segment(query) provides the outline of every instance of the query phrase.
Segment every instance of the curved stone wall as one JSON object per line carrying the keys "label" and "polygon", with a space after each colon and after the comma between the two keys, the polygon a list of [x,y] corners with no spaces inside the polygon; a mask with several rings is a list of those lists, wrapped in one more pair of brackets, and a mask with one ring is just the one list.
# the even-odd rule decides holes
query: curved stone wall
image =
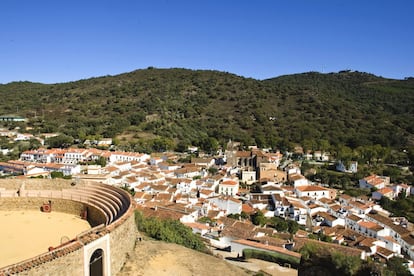
{"label": "curved stone wall", "polygon": [[102,266],[104,275],[114,275],[121,269],[127,258],[127,254],[133,250],[135,244],[136,232],[134,217],[135,204],[129,194],[123,190],[103,184],[81,182],[77,183],[65,180],[57,180],[27,179],[23,180],[11,179],[0,179],[0,210],[32,209],[39,210],[43,203],[51,202],[53,211],[68,213],[78,215],[87,210],[87,219],[93,228],[80,234],[76,238],[66,243],[50,249],[50,251],[19,263],[0,268],[0,276],[5,275],[89,275],[89,263],[93,253],[99,250],[103,252]]}

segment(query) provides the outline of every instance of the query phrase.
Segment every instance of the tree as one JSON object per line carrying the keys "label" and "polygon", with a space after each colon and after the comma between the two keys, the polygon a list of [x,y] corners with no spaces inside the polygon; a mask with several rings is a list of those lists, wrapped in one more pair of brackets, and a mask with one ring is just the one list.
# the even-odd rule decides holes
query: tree
{"label": "tree", "polygon": [[184,141],[179,141],[176,146],[175,149],[176,151],[181,152],[186,152],[188,148],[188,142]]}
{"label": "tree", "polygon": [[157,138],[153,140],[152,141],[152,149],[157,152],[163,152],[167,150],[171,150],[173,148],[174,144],[172,140],[168,138]]}
{"label": "tree", "polygon": [[29,141],[30,145],[30,149],[37,149],[41,147],[42,145],[39,140],[31,138]]}
{"label": "tree", "polygon": [[205,246],[201,238],[192,232],[191,228],[186,226],[179,221],[170,219],[162,220],[156,217],[145,217],[141,212],[137,211],[135,213],[135,219],[138,230],[144,232],[151,237],[163,241],[175,243],[196,250],[201,251],[205,251]]}
{"label": "tree", "polygon": [[382,198],[381,196],[380,203],[381,207],[387,210],[390,210],[392,208],[393,204],[393,202],[387,197],[383,196]]}
{"label": "tree", "polygon": [[128,115],[128,120],[131,125],[138,125],[145,120],[145,115],[142,113],[134,113],[129,116]]}
{"label": "tree", "polygon": [[306,243],[299,251],[299,252],[302,256],[302,258],[306,261],[310,259],[315,256],[320,249],[320,247],[314,243],[309,242],[311,243]]}
{"label": "tree", "polygon": [[105,157],[100,156],[96,161],[95,160],[96,165],[100,165],[101,167],[105,167],[107,163],[107,161]]}
{"label": "tree", "polygon": [[317,145],[318,143],[318,147],[321,151],[325,151],[329,150],[329,149],[331,146],[328,140],[324,139],[319,139]]}
{"label": "tree", "polygon": [[357,256],[347,256],[339,252],[333,252],[331,256],[332,263],[334,264],[337,269],[346,275],[355,275],[358,270],[360,269],[361,265],[361,259]]}
{"label": "tree", "polygon": [[288,228],[288,232],[292,234],[295,234],[299,229],[299,225],[296,221],[290,220],[287,221]]}
{"label": "tree", "polygon": [[269,223],[279,232],[284,232],[288,230],[288,224],[285,219],[278,217],[273,217],[269,219]]}
{"label": "tree", "polygon": [[66,148],[72,145],[74,140],[73,137],[66,135],[63,134],[58,136],[52,137],[47,139],[46,142],[51,148]]}
{"label": "tree", "polygon": [[51,178],[63,178],[64,174],[63,176],[63,172],[54,171],[52,172],[51,173]]}
{"label": "tree", "polygon": [[241,217],[240,214],[234,213],[232,214],[227,215],[228,218],[236,219],[237,220]]}
{"label": "tree", "polygon": [[240,215],[241,218],[246,219],[250,218],[249,214],[243,211],[242,211]]}
{"label": "tree", "polygon": [[252,222],[253,224],[262,226],[265,225],[267,220],[263,213],[260,210],[256,212],[256,213],[251,216]]}
{"label": "tree", "polygon": [[203,139],[201,145],[202,149],[206,151],[207,152],[212,153],[217,151],[219,147],[219,145],[218,140],[213,137],[208,137]]}
{"label": "tree", "polygon": [[411,274],[406,264],[407,262],[405,259],[397,257],[391,257],[387,262],[387,266],[386,270],[389,274],[388,275],[404,276],[408,276],[411,275]]}
{"label": "tree", "polygon": [[218,171],[218,169],[214,167],[210,167],[209,169],[208,167],[208,171],[211,175],[215,175]]}

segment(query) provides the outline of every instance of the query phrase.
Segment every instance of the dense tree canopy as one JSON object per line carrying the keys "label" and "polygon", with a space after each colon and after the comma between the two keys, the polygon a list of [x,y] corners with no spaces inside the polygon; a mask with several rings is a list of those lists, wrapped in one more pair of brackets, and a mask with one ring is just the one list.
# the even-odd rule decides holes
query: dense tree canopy
{"label": "dense tree canopy", "polygon": [[[239,141],[244,145],[256,145],[262,147],[278,147],[284,149],[291,147],[293,143],[302,143],[306,149],[337,149],[336,154],[345,161],[351,159],[352,149],[365,146],[358,152],[373,163],[379,158],[377,145],[386,148],[404,149],[413,144],[414,124],[414,79],[398,80],[385,79],[366,73],[344,71],[338,73],[322,74],[314,72],[280,77],[262,81],[240,77],[232,74],[214,71],[175,69],[147,69],[124,74],[51,85],[25,82],[18,82],[0,85],[0,94],[3,100],[0,104],[0,108],[4,114],[16,113],[29,119],[28,123],[33,133],[48,132],[59,132],[75,139],[85,139],[90,136],[117,137],[121,144],[128,143],[132,149],[155,150],[173,149],[178,144],[181,151],[185,145],[196,145],[207,151],[212,151],[230,139]],[[24,126],[20,123],[7,122],[6,127]]]}
{"label": "dense tree canopy", "polygon": [[135,211],[135,219],[137,226],[138,230],[144,232],[149,236],[155,239],[178,244],[193,249],[200,251],[205,251],[206,248],[201,238],[192,232],[192,229],[186,226],[179,221],[170,219],[164,220],[154,217],[146,217],[139,211]]}

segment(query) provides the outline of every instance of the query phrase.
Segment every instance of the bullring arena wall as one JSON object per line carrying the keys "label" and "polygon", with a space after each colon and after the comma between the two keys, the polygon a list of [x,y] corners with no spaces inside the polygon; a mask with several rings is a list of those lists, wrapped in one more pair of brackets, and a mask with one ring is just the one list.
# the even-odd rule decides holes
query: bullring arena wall
{"label": "bullring arena wall", "polygon": [[[123,190],[103,184],[82,182],[74,182],[69,180],[29,179],[0,179],[0,210],[41,210],[43,204],[50,204],[52,211],[78,215],[87,213],[86,217],[92,228],[77,235],[77,237],[61,245],[56,245],[43,254],[21,262],[0,269],[0,276],[9,275],[115,275],[123,266],[129,253],[134,249],[136,237],[136,229],[134,217],[134,211],[135,207],[131,196]],[[98,268],[92,263],[95,259],[99,259]]]}

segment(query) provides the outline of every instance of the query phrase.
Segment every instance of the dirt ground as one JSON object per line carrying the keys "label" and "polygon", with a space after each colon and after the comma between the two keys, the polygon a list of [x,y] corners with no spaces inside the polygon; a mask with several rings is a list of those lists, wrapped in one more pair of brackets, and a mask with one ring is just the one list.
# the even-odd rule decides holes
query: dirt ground
{"label": "dirt ground", "polygon": [[76,237],[76,235],[86,230],[91,228],[88,222],[77,216],[58,212],[44,213],[39,211],[29,210],[23,210],[19,211],[0,211],[0,219],[1,223],[0,232],[0,267],[2,267],[30,258],[48,251],[49,246],[58,246],[63,242]]}
{"label": "dirt ground", "polygon": [[[161,276],[168,276],[172,275],[183,276],[199,276],[222,275],[230,276],[255,275],[258,271],[266,272],[262,274],[269,275],[296,276],[298,271],[281,267],[276,264],[265,262],[258,260],[249,260],[249,262],[225,261],[224,257],[235,257],[230,253],[224,253],[221,258],[201,253],[178,245],[156,241],[144,238],[142,241],[137,241],[135,251],[130,255],[128,260],[121,271],[117,276],[150,276],[154,275]],[[213,254],[218,254],[216,250]]]}

